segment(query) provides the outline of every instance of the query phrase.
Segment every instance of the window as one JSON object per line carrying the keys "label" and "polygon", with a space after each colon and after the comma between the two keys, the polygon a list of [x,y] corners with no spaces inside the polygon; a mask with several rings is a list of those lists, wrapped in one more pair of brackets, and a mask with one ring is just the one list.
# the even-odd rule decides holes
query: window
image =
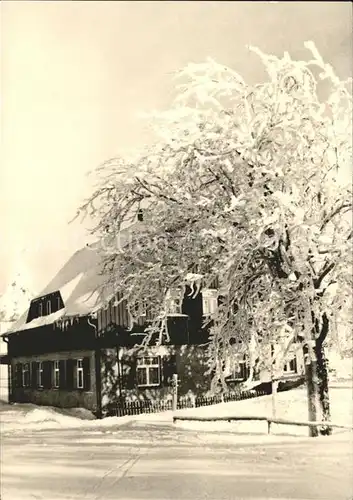
{"label": "window", "polygon": [[38,317],[42,317],[43,315],[43,307],[42,303],[39,303],[38,306]]}
{"label": "window", "polygon": [[77,378],[77,388],[82,389],[83,389],[84,385],[83,372],[83,359],[78,359],[77,362],[77,374],[76,372]]}
{"label": "window", "polygon": [[296,356],[289,361],[290,362],[285,363],[283,370],[284,372],[289,373],[297,373],[297,363]]}
{"label": "window", "polygon": [[250,371],[246,361],[246,357],[244,354],[243,360],[241,360],[238,364],[233,370],[233,371],[228,379],[232,381],[241,380],[245,380],[248,378],[249,374]]}
{"label": "window", "polygon": [[212,315],[216,313],[218,308],[218,294],[217,290],[213,289],[206,289],[202,291],[203,313],[204,316],[208,316]]}
{"label": "window", "polygon": [[180,314],[181,312],[181,294],[180,290],[176,289],[172,289],[167,292],[166,297],[166,312],[171,315],[174,314]]}
{"label": "window", "polygon": [[37,380],[37,384],[39,388],[43,388],[43,362],[38,362]]}
{"label": "window", "polygon": [[61,301],[60,297],[57,297],[56,302],[57,300],[57,310],[60,310],[62,306],[61,305]]}
{"label": "window", "polygon": [[55,388],[59,388],[60,382],[60,367],[59,362],[60,361],[56,360],[54,362],[54,386]]}
{"label": "window", "polygon": [[244,361],[240,363],[240,375],[242,379],[246,380],[248,378],[250,371],[248,366],[246,362],[247,361]]}
{"label": "window", "polygon": [[22,386],[26,388],[30,386],[30,370],[29,363],[24,363],[22,369]]}
{"label": "window", "polygon": [[294,358],[290,361],[289,366],[291,371],[293,372],[297,372],[297,362],[296,358]]}
{"label": "window", "polygon": [[47,315],[50,315],[51,313],[51,302],[49,299],[47,302]]}
{"label": "window", "polygon": [[142,357],[137,359],[137,384],[139,387],[150,386],[160,386],[160,362],[159,357]]}

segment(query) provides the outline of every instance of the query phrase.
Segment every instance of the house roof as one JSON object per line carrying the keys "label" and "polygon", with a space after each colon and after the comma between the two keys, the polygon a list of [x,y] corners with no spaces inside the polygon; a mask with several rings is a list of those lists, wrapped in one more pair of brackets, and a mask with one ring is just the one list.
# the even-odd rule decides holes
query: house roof
{"label": "house roof", "polygon": [[[49,315],[36,318],[27,323],[28,309],[11,327],[5,335],[54,323],[66,317],[71,317],[86,316],[95,312],[101,307],[109,295],[109,290],[102,288],[106,277],[102,273],[103,267],[102,262],[102,258],[99,252],[99,243],[94,243],[76,251],[57,274],[49,283],[35,300],[52,293],[59,291],[64,302],[64,308],[56,312]],[[130,232],[138,225],[136,224],[124,230],[120,233],[119,244],[122,246],[126,245]]]}

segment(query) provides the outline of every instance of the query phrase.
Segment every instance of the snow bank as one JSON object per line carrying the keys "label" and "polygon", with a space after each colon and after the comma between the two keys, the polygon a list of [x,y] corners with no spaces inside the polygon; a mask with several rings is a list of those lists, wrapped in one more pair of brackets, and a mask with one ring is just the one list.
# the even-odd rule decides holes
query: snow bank
{"label": "snow bank", "polygon": [[79,422],[78,418],[68,416],[61,413],[55,409],[50,407],[38,407],[28,404],[21,404],[7,405],[3,404],[0,406],[1,418],[1,432],[30,429],[35,428],[53,428],[62,426],[66,427],[71,424],[75,425]]}
{"label": "snow bank", "polygon": [[0,400],[0,433],[24,433],[28,430],[40,431],[43,430],[66,429],[98,429],[107,430],[130,424],[135,421],[158,424],[160,423],[167,424],[172,424],[172,413],[171,411],[154,414],[118,417],[108,417],[101,420],[96,419],[91,412],[83,408],[62,409],[46,406],[37,406],[29,403],[25,404],[9,404]]}
{"label": "snow bank", "polygon": [[332,350],[329,354],[329,367],[330,373],[329,377],[331,383],[336,384],[339,382],[343,382],[352,381],[353,377],[353,358],[342,358],[338,352]]}
{"label": "snow bank", "polygon": [[[61,409],[49,407],[40,407],[30,404],[10,404],[0,403],[0,416],[1,432],[21,433],[28,430],[59,429],[69,429],[76,428],[106,431],[113,430],[124,425],[145,426],[169,426],[179,429],[223,433],[229,437],[229,433],[235,434],[239,437],[267,435],[267,423],[254,421],[242,422],[202,422],[178,421],[173,425],[173,413],[169,411],[153,414],[119,417],[109,417],[99,421],[87,410],[81,408],[67,409]],[[176,415],[185,415],[214,417],[223,416],[270,416],[272,412],[272,403],[271,396],[264,396],[258,398],[184,410],[177,410]],[[308,420],[306,395],[305,387],[276,394],[276,417],[302,421]],[[330,389],[332,421],[344,425],[353,425],[353,409],[352,386],[335,387]],[[273,425],[271,431],[275,435],[307,436],[309,430],[305,427],[278,425]],[[344,431],[337,429],[336,434]]]}
{"label": "snow bank", "polygon": [[[228,403],[223,403],[212,406],[186,410],[179,410],[177,414],[182,415],[205,416],[209,417],[218,416],[272,416],[272,396],[264,396],[258,398]],[[278,393],[276,397],[276,417],[300,421],[308,421],[308,415],[306,393],[306,388],[299,388],[294,390]],[[246,434],[262,434],[267,432],[267,423],[251,421],[241,422],[205,422],[177,421],[176,427],[186,429],[212,431],[225,431]],[[348,385],[340,387],[331,387],[330,392],[332,422],[343,425],[353,426],[353,410],[352,387]],[[307,436],[309,431],[306,427],[278,425],[272,425],[271,431],[275,434],[286,434]],[[336,433],[343,432],[337,428]]]}
{"label": "snow bank", "polygon": [[30,404],[14,404],[10,405],[0,401],[0,428],[2,433],[26,432],[26,430],[38,430],[61,429],[103,427],[116,427],[131,421],[131,417],[127,417],[119,418],[115,417],[97,421],[91,412],[82,408],[62,409],[44,406],[37,406]]}

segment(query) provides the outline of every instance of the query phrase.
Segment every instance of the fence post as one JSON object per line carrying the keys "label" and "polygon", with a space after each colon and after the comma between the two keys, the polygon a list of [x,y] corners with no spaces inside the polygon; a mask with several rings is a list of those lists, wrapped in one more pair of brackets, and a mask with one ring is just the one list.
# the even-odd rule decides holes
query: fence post
{"label": "fence post", "polygon": [[272,417],[275,418],[276,418],[276,397],[278,389],[278,381],[276,381],[272,379],[271,382],[271,393],[272,411]]}
{"label": "fence post", "polygon": [[271,420],[267,420],[268,428],[268,434],[270,434],[271,430]]}
{"label": "fence post", "polygon": [[178,376],[177,374],[173,374],[172,383],[172,410],[174,413],[177,409],[177,401],[178,383]]}

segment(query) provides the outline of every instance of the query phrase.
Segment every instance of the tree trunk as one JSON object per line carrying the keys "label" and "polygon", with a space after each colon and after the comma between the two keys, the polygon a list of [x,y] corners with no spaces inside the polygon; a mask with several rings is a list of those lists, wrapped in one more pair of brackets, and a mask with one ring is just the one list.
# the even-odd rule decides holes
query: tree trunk
{"label": "tree trunk", "polygon": [[[309,358],[309,349],[307,345],[303,345],[303,350],[305,365],[305,374],[307,390],[308,406],[308,420],[313,422],[317,421],[317,405],[318,395],[317,378],[317,374],[316,361]],[[318,431],[316,426],[309,427],[309,437],[318,437]]]}
{"label": "tree trunk", "polygon": [[[321,326],[317,319],[314,319],[314,330],[316,338],[315,347],[315,355],[317,362],[317,366],[318,392],[320,408],[322,418],[319,420],[330,421],[330,407],[328,381],[328,362],[325,353],[324,342],[327,337],[329,330],[329,319],[326,313],[323,313],[321,320]],[[325,426],[320,429],[320,434],[325,435],[332,435],[332,428]]]}
{"label": "tree trunk", "polygon": [[[323,345],[320,341],[316,341],[315,351],[317,362],[318,388],[319,395],[319,399],[322,415],[322,421],[330,421],[330,402],[329,398],[328,377],[328,363],[325,352],[325,349]],[[320,435],[332,435],[332,428],[328,426],[320,428]]]}

